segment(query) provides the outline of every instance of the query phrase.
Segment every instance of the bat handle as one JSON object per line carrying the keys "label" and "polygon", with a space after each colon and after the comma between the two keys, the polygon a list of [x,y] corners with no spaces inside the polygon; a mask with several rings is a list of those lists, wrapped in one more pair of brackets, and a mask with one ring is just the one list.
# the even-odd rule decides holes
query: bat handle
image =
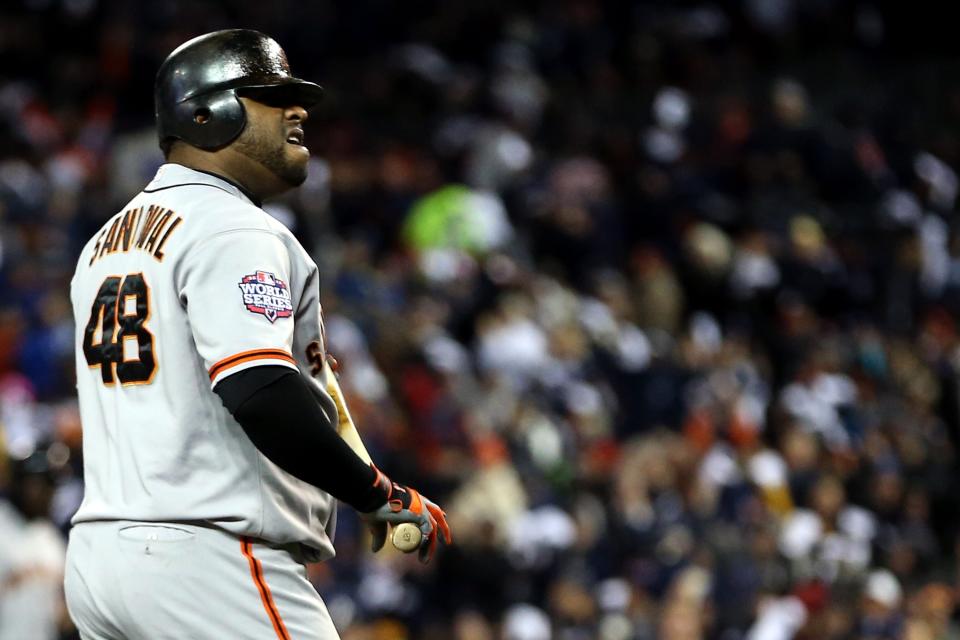
{"label": "bat handle", "polygon": [[400,551],[406,553],[410,553],[416,550],[420,547],[422,540],[422,532],[415,524],[407,522],[394,526],[391,537],[392,544]]}

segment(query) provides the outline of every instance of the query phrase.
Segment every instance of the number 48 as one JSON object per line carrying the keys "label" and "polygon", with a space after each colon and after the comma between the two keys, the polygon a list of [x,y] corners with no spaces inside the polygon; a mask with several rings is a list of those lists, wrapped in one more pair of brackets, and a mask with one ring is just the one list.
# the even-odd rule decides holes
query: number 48
{"label": "number 48", "polygon": [[[157,368],[153,350],[153,334],[144,326],[150,315],[149,289],[141,273],[124,276],[108,276],[101,285],[91,308],[91,315],[84,332],[83,349],[87,364],[93,368],[100,367],[103,384],[113,385],[115,373],[122,385],[150,383]],[[126,358],[126,340],[136,340],[136,357]]]}

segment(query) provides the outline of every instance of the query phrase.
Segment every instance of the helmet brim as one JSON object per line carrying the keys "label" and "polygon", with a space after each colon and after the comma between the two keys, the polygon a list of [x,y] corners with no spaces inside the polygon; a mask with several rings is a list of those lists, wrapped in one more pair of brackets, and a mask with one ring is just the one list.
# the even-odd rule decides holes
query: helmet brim
{"label": "helmet brim", "polygon": [[323,99],[324,91],[322,87],[314,83],[297,78],[281,78],[271,83],[243,86],[236,89],[236,95],[247,97],[272,106],[284,107],[291,106],[300,106],[308,110],[314,107]]}

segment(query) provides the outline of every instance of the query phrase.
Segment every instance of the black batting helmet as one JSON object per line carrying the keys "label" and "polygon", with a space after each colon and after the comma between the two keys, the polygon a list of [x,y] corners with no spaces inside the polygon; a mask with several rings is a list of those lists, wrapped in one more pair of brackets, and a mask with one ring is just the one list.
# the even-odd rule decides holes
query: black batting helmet
{"label": "black batting helmet", "polygon": [[319,85],[292,77],[285,53],[276,41],[260,32],[244,29],[233,29],[213,32],[194,38],[175,49],[161,65],[156,77],[154,94],[156,122],[161,147],[173,139],[179,139],[202,149],[213,149],[228,144],[242,132],[246,122],[246,113],[238,95],[247,95],[268,103],[274,101],[297,105],[308,109],[320,101],[323,91]]}

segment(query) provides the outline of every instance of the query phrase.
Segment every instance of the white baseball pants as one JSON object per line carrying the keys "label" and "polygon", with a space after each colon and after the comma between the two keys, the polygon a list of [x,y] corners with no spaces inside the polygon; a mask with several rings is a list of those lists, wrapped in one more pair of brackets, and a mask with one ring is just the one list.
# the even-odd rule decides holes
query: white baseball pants
{"label": "white baseball pants", "polygon": [[178,523],[151,523],[120,521],[78,523],[70,533],[65,576],[65,590],[68,609],[84,640],[239,639],[262,640],[339,640],[339,636],[320,597],[306,576],[306,569],[284,548],[245,538],[239,538],[217,528]]}

